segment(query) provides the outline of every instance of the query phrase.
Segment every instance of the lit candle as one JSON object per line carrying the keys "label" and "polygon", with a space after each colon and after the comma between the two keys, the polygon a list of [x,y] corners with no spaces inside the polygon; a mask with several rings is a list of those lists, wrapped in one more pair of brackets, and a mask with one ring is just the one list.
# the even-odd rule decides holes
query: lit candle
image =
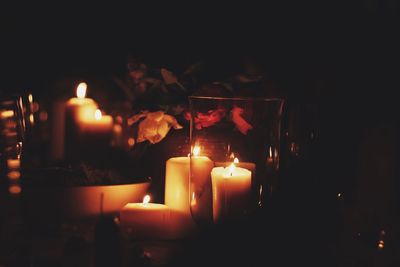
{"label": "lit candle", "polygon": [[113,118],[109,115],[102,115],[102,112],[98,109],[97,108],[93,114],[92,112],[92,116],[87,116],[80,121],[79,125],[80,131],[84,134],[102,134],[111,135],[113,127]]}
{"label": "lit candle", "polygon": [[[213,201],[213,218],[215,223],[237,218],[243,215],[248,207],[251,189],[251,171],[241,167],[236,167],[234,162],[228,167],[214,167],[211,172]],[[238,162],[238,161],[235,157],[235,161]]]}
{"label": "lit candle", "polygon": [[170,213],[170,209],[166,205],[155,203],[150,203],[150,196],[146,195],[143,200],[143,203],[129,203],[125,205],[120,212],[120,218],[121,226],[128,230],[129,233],[133,236],[138,239],[164,239],[169,237]]}
{"label": "lit candle", "polygon": [[97,103],[92,99],[86,97],[87,84],[83,82],[78,85],[76,92],[77,97],[72,98],[68,100],[65,106],[65,152],[67,159],[74,159],[83,152],[82,146],[85,142],[82,138],[80,130],[80,125],[82,122],[82,120],[94,120],[94,115],[97,108]]}
{"label": "lit candle", "polygon": [[75,121],[75,122],[86,119],[90,119],[94,113],[97,108],[97,104],[94,100],[90,98],[86,98],[87,84],[83,82],[78,85],[76,92],[77,97],[72,98],[67,101],[66,106],[66,116]]}
{"label": "lit candle", "polygon": [[[252,180],[253,182],[255,178],[256,166],[254,163],[250,162],[242,162],[240,161],[236,163],[235,164],[236,167],[240,167],[248,170],[251,171],[252,176]],[[233,162],[215,162],[215,167],[229,167],[232,163]]]}
{"label": "lit candle", "polygon": [[[215,164],[207,157],[198,155],[200,151],[196,146],[193,150],[193,155],[190,159],[190,155],[186,157],[176,157],[168,159],[166,163],[165,192],[165,204],[169,206],[172,210],[177,211],[184,215],[188,218],[186,224],[188,226],[193,225],[193,221],[191,217],[191,205],[198,205],[195,203],[206,203],[205,207],[201,207],[206,213],[208,207],[210,215],[212,209],[211,180],[210,173]],[[196,187],[192,191],[196,193],[194,197],[190,194],[190,163],[191,167],[192,176],[196,181]],[[201,201],[195,197],[202,197]]]}

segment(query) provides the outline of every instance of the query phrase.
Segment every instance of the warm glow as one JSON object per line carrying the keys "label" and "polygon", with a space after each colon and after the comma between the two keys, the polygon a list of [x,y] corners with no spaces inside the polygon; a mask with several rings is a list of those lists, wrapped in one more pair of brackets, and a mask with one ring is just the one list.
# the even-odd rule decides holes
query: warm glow
{"label": "warm glow", "polygon": [[381,249],[385,248],[384,247],[384,241],[382,240],[380,240],[378,244],[378,247]]}
{"label": "warm glow", "polygon": [[143,198],[143,204],[145,204],[145,205],[149,203],[150,201],[150,197],[151,196],[147,195]]}
{"label": "warm glow", "polygon": [[29,94],[28,97],[29,102],[32,103],[33,103],[33,98],[32,94]]}
{"label": "warm glow", "polygon": [[192,197],[191,206],[196,206],[197,204],[196,197],[194,192],[192,192]]}
{"label": "warm glow", "polygon": [[133,138],[128,138],[128,142],[127,140],[129,146],[132,147],[135,143],[135,139]]}
{"label": "warm glow", "polygon": [[4,119],[6,118],[10,118],[14,116],[14,111],[12,110],[6,110],[1,112],[1,116],[0,117]]}
{"label": "warm glow", "polygon": [[95,112],[95,119],[97,120],[101,120],[102,116],[102,114],[100,110],[98,108]]}
{"label": "warm glow", "polygon": [[16,169],[20,168],[20,159],[8,159],[7,162],[7,167],[10,169]]}
{"label": "warm glow", "polygon": [[17,180],[21,177],[21,173],[19,171],[15,170],[8,172],[7,175],[8,179],[13,180]]}
{"label": "warm glow", "polygon": [[235,169],[235,166],[233,162],[228,168],[229,177],[230,176],[232,176]]}
{"label": "warm glow", "polygon": [[272,154],[272,147],[269,147],[269,156],[271,159],[273,155]]}
{"label": "warm glow", "polygon": [[234,165],[240,162],[239,161],[238,158],[235,158],[233,162],[228,166],[228,176],[232,176],[234,171],[235,171],[236,166]]}
{"label": "warm glow", "polygon": [[9,187],[9,192],[12,194],[19,194],[21,191],[21,186],[19,185],[13,185]]}
{"label": "warm glow", "polygon": [[48,113],[46,111],[42,111],[39,113],[39,117],[40,121],[47,121],[48,119]]}
{"label": "warm glow", "polygon": [[122,126],[117,124],[115,125],[114,125],[113,129],[115,133],[122,133]]}
{"label": "warm glow", "polygon": [[77,88],[76,93],[78,98],[85,98],[86,94],[87,86],[87,84],[83,82],[79,84]]}
{"label": "warm glow", "polygon": [[193,149],[193,155],[195,156],[199,156],[200,152],[200,147],[199,146],[195,146]]}
{"label": "warm glow", "polygon": [[123,124],[123,120],[122,116],[118,116],[120,115],[116,116],[115,120],[116,120],[117,123],[122,124]]}
{"label": "warm glow", "polygon": [[262,202],[261,197],[263,193],[263,187],[264,186],[260,185],[259,192],[259,198],[260,196],[258,203],[259,206],[262,206]]}
{"label": "warm glow", "polygon": [[34,115],[32,114],[29,115],[29,120],[31,124],[34,124]]}

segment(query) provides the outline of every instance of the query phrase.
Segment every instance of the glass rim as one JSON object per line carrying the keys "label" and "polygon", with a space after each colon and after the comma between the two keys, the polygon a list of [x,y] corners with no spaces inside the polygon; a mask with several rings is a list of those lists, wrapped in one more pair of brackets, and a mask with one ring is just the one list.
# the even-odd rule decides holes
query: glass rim
{"label": "glass rim", "polygon": [[249,101],[249,100],[253,101],[257,101],[276,102],[283,102],[285,101],[284,98],[280,98],[274,97],[271,98],[267,97],[224,97],[204,96],[188,96],[189,100],[193,99],[206,100],[227,100],[236,101],[234,100],[243,101]]}

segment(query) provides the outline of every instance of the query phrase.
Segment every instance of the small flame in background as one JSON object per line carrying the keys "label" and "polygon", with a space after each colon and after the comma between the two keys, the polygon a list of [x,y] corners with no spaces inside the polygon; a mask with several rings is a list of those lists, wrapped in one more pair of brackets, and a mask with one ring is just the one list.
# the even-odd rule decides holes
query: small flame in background
{"label": "small flame in background", "polygon": [[98,109],[97,108],[94,115],[96,120],[100,120],[102,118],[102,114],[100,110]]}
{"label": "small flame in background", "polygon": [[29,93],[28,98],[29,103],[31,103],[32,105],[33,101],[33,96],[34,95],[30,94]]}
{"label": "small flame in background", "polygon": [[85,82],[83,82],[79,84],[77,88],[76,93],[78,98],[85,98],[86,95],[87,85]]}
{"label": "small flame in background", "polygon": [[149,203],[150,201],[150,197],[151,196],[147,195],[143,198],[143,204],[145,204],[145,205]]}

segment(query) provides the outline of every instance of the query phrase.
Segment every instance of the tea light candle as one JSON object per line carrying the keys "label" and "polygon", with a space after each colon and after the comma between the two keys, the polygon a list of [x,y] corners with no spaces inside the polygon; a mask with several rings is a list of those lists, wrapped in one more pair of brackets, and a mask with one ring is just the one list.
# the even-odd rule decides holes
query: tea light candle
{"label": "tea light candle", "polygon": [[143,200],[143,203],[129,203],[124,206],[120,212],[120,218],[121,226],[128,229],[128,230],[135,238],[140,239],[164,239],[169,236],[170,210],[166,205],[155,203],[150,203],[150,196],[146,195]]}
{"label": "tea light candle", "polygon": [[[240,217],[247,210],[250,196],[251,186],[251,171],[244,168],[238,167],[237,168],[233,162],[229,167],[217,167],[213,168],[211,173],[213,201],[213,218],[215,223]],[[237,159],[234,160],[238,162]]]}

